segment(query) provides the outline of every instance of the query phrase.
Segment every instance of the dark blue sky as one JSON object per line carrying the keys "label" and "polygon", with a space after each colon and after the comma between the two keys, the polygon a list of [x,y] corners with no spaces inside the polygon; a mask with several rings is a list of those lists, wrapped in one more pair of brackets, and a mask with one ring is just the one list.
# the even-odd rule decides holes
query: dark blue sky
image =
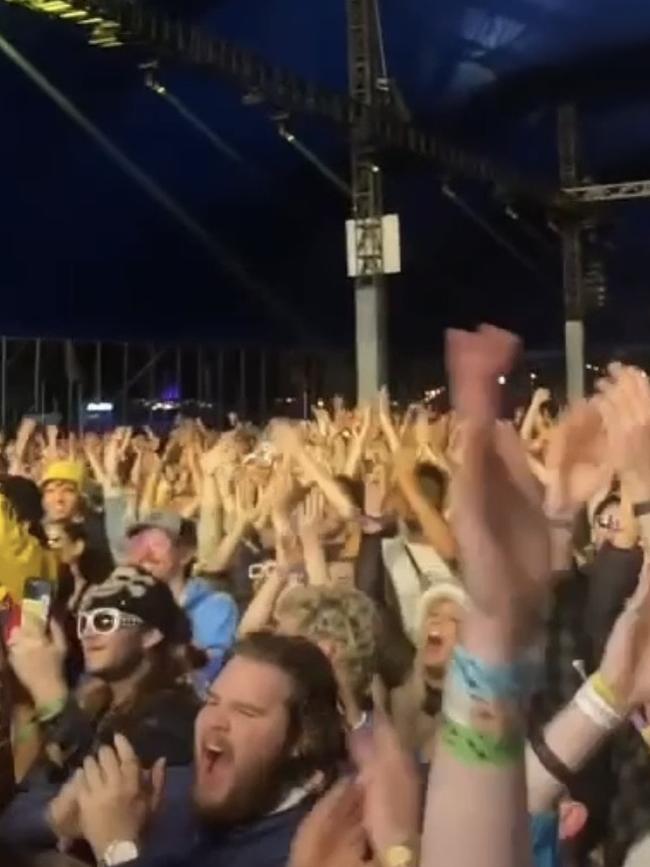
{"label": "dark blue sky", "polygon": [[[0,55],[0,104],[4,113],[0,141],[2,327],[4,331],[110,337],[194,337],[292,340],[282,307],[306,323],[305,333],[329,344],[346,345],[353,337],[352,290],[344,272],[343,225],[347,211],[345,199],[280,139],[263,108],[242,106],[239,94],[213,79],[184,68],[163,68],[161,76],[169,88],[242,156],[241,166],[216,151],[164,102],[144,88],[137,64],[141,56],[128,50],[101,51],[86,46],[78,28],[0,2],[0,31],[231,254],[259,284],[253,294],[130,180],[15,68]],[[554,176],[554,107],[560,97],[577,96],[582,109],[586,173],[601,178],[650,177],[650,127],[646,86],[650,69],[650,5],[629,0],[489,0],[475,3],[381,0],[388,65],[417,121],[528,171]],[[440,192],[441,177],[435,168],[391,155],[386,168],[386,205],[402,217],[404,274],[390,281],[391,340],[395,346],[426,349],[436,345],[444,325],[489,318],[520,330],[535,345],[561,341],[558,242],[540,213],[526,213],[534,234],[512,223],[490,190],[458,181],[463,198],[534,266],[526,267],[451,204]],[[206,27],[331,88],[345,89],[344,0],[228,0],[191,3],[166,4],[192,13]],[[607,310],[591,318],[592,334],[643,340],[650,322],[647,310],[649,205],[636,204],[613,212],[605,238],[610,294]],[[337,173],[347,173],[346,145],[340,133],[316,121],[296,120],[295,130]],[[281,311],[270,314],[264,293],[278,299]]]}

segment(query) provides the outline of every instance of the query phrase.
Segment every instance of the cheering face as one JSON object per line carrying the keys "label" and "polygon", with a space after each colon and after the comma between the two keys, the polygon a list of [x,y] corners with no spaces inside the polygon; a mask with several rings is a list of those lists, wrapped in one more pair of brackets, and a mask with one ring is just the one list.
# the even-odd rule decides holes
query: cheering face
{"label": "cheering face", "polygon": [[456,601],[449,599],[436,599],[430,606],[424,619],[422,639],[422,656],[425,669],[440,670],[446,668],[458,639],[459,628],[461,619],[461,610],[459,605]]}
{"label": "cheering face", "polygon": [[127,565],[136,566],[161,581],[168,581],[177,576],[182,569],[182,564],[180,555],[172,540],[165,531],[155,528],[150,528],[142,531],[130,539],[127,552]]}
{"label": "cheering face", "polygon": [[102,634],[89,629],[87,633],[81,636],[85,673],[109,682],[131,674],[141,664],[146,652],[147,638],[148,631],[142,627],[136,628],[120,628],[109,634]]}
{"label": "cheering face", "polygon": [[210,690],[208,700],[196,721],[195,758],[196,775],[194,791],[195,804],[202,818],[211,823],[229,823],[245,820],[272,810],[282,791],[289,726],[288,703],[293,685],[287,675],[274,666],[258,661],[236,656],[224,668]]}
{"label": "cheering face", "polygon": [[47,483],[44,488],[42,499],[43,506],[47,520],[53,522],[71,520],[78,511],[80,498],[77,486],[71,482],[53,480]]}

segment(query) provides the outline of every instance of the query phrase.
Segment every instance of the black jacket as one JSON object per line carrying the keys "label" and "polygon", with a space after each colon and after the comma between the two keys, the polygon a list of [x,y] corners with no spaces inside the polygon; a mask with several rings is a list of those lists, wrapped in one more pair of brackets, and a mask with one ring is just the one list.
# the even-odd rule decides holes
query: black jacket
{"label": "black jacket", "polygon": [[149,768],[158,758],[165,757],[169,766],[190,764],[193,759],[193,734],[195,718],[199,708],[199,700],[189,687],[179,685],[151,691],[148,696],[139,700],[132,709],[119,715],[109,711],[95,718],[86,713],[71,695],[61,714],[45,725],[47,740],[60,748],[64,761],[63,767],[48,763],[47,775],[50,780],[63,780],[102,744],[110,744],[117,733],[123,734],[131,744],[143,765]]}

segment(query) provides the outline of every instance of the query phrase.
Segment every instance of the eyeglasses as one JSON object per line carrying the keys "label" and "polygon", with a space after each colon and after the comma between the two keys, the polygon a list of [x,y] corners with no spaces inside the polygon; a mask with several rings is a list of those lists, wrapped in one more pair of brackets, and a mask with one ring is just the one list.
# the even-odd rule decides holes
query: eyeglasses
{"label": "eyeglasses", "polygon": [[87,612],[80,612],[77,616],[77,634],[80,639],[88,634],[107,635],[111,634],[121,629],[132,629],[143,625],[144,621],[135,615],[126,613],[114,608],[98,608]]}

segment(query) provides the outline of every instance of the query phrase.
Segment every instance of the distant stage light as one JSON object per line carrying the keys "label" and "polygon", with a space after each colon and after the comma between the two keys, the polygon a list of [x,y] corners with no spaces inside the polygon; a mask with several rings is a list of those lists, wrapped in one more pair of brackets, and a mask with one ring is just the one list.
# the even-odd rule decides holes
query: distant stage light
{"label": "distant stage light", "polygon": [[123,43],[119,37],[119,30],[120,26],[118,22],[76,6],[64,0],[7,0],[13,4],[23,6],[33,11],[56,17],[90,28],[89,39],[89,44],[102,49],[122,46]]}

